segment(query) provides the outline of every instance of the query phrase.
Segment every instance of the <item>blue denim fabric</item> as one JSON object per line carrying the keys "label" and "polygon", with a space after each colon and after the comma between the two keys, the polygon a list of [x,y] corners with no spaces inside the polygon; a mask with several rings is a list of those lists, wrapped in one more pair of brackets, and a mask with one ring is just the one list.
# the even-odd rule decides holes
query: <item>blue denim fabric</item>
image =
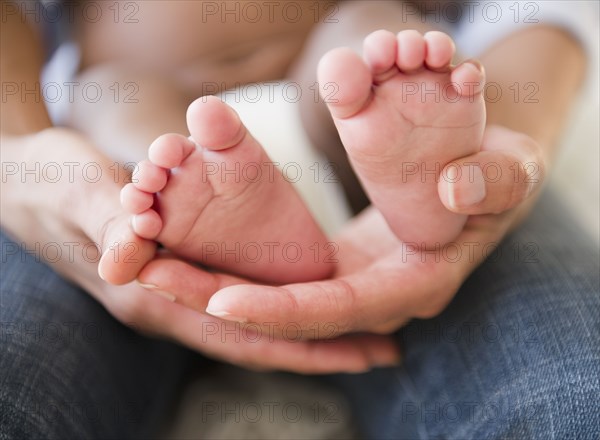
{"label": "blue denim fabric", "polygon": [[2,250],[0,273],[0,439],[23,439],[148,438],[167,411],[190,353],[176,345],[143,337],[117,322],[88,294],[62,279],[46,265],[39,262],[33,255],[22,252],[14,253],[16,245],[2,233],[0,244]]}
{"label": "blue denim fabric", "polygon": [[[375,439],[600,439],[600,302],[598,246],[587,240],[554,199],[546,197],[529,220],[505,241],[469,279],[446,310],[434,319],[413,321],[397,335],[405,354],[403,367],[377,370],[363,375],[336,375],[325,378],[336,385],[350,398],[364,436]],[[149,436],[171,402],[172,392],[189,361],[189,353],[175,345],[142,337],[116,322],[89,295],[65,281],[31,256],[7,252],[12,243],[2,235],[0,366],[0,438],[132,438]]]}
{"label": "blue denim fabric", "polygon": [[332,380],[350,397],[365,436],[375,439],[562,439],[583,439],[596,440],[600,438],[600,269],[598,245],[586,239],[555,198],[545,197],[531,217],[514,233],[505,239],[502,244],[467,281],[447,309],[435,319],[413,321],[398,334],[399,340],[404,348],[405,359],[402,368],[378,370],[361,376],[339,375]]}

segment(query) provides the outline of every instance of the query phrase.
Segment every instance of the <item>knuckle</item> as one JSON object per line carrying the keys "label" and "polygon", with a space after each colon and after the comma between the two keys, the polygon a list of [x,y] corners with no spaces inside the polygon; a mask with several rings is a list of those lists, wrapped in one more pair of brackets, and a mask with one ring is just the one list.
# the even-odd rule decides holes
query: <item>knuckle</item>
{"label": "knuckle", "polygon": [[356,313],[351,312],[357,309],[358,295],[352,285],[343,279],[338,279],[334,281],[334,288],[326,292],[329,305],[329,310],[335,311],[332,317],[340,334],[345,333],[353,329],[357,324],[354,318],[356,318]]}

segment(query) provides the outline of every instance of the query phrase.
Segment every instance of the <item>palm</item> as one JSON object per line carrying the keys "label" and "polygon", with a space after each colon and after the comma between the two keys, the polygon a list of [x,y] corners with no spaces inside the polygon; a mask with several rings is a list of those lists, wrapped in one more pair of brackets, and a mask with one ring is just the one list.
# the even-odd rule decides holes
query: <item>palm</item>
{"label": "palm", "polygon": [[[393,331],[412,318],[425,318],[434,316],[442,311],[462,283],[502,238],[520,210],[508,210],[523,198],[515,198],[510,178],[499,187],[497,205],[489,207],[491,211],[507,211],[503,214],[472,215],[460,235],[452,242],[431,252],[418,250],[414,244],[399,241],[388,227],[382,215],[375,208],[370,208],[347,224],[336,238],[338,266],[335,276],[328,280],[282,286],[262,286],[250,283],[223,286],[211,297],[206,311],[226,319],[255,324],[270,331],[275,327],[281,329],[290,324],[303,330],[303,337],[329,337],[350,332],[364,331],[385,333]],[[488,128],[480,155],[496,154],[514,156],[516,152],[526,151],[529,143],[522,135],[500,128]]]}

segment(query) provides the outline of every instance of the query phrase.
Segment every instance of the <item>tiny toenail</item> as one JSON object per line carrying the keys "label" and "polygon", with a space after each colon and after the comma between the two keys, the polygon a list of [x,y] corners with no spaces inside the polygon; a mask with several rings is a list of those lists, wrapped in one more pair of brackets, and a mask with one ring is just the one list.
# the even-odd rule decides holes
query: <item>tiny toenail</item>
{"label": "tiny toenail", "polygon": [[158,288],[158,286],[153,284],[145,283],[140,282],[136,280],[139,286],[149,290],[154,290]]}

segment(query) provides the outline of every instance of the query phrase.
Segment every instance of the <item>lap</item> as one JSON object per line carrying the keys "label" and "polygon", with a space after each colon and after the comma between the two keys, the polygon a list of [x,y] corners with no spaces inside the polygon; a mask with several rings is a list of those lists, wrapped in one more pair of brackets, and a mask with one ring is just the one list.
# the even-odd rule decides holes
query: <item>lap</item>
{"label": "lap", "polygon": [[[363,375],[339,375],[332,379],[349,395],[365,433],[374,438],[593,438],[600,423],[597,412],[600,370],[598,272],[598,249],[585,240],[554,199],[546,197],[528,221],[516,232],[507,238],[482,266],[469,278],[448,308],[435,319],[413,321],[397,335],[404,348],[405,358],[402,368],[377,370]],[[48,267],[15,248],[15,244],[2,235],[2,275],[0,283],[1,352],[0,369],[1,438],[140,437],[154,428],[150,422],[159,420],[185,367],[188,352],[170,343],[156,341],[140,336],[116,321],[86,293],[63,280]]]}
{"label": "lap", "polygon": [[337,376],[334,381],[345,389],[354,403],[366,433],[375,438],[595,438],[599,435],[600,417],[598,410],[600,391],[600,307],[597,246],[586,240],[555,199],[546,195],[528,221],[506,239],[477,271],[466,281],[449,307],[435,319],[413,321],[398,334],[405,356],[402,368],[380,370],[360,376]]}
{"label": "lap", "polygon": [[151,424],[160,419],[183,371],[188,357],[187,351],[173,344],[143,337],[115,320],[99,304],[83,291],[61,278],[33,255],[25,253],[21,247],[2,234],[0,238],[2,251],[2,275],[0,283],[0,321],[1,335],[0,380],[2,384],[0,394],[0,438],[133,438],[145,436],[156,427]]}

